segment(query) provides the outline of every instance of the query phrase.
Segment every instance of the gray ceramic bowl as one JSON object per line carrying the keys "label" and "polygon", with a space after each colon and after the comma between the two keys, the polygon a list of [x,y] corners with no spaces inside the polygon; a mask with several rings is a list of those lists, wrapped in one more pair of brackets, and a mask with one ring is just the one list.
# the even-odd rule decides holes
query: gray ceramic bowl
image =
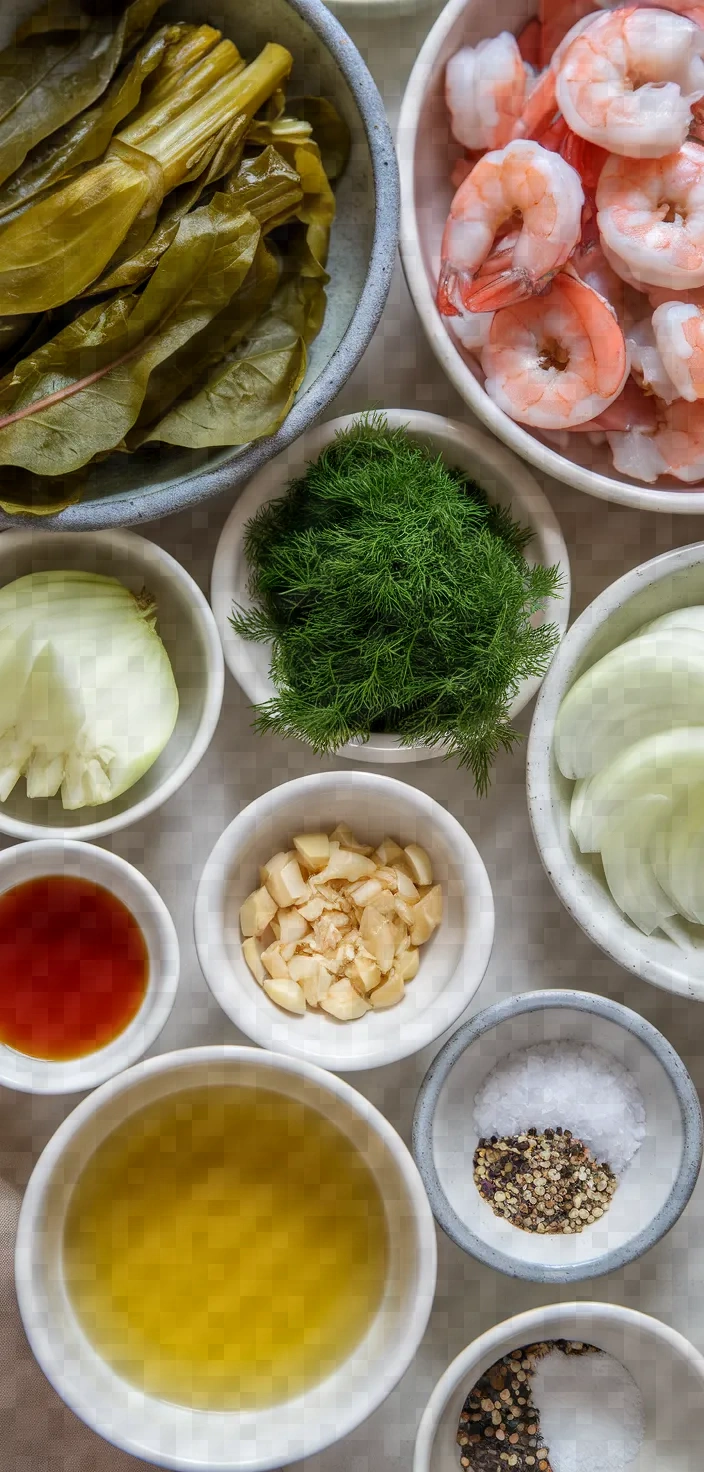
{"label": "gray ceramic bowl", "polygon": [[[234,0],[169,0],[159,18],[209,21],[235,40],[245,55],[253,55],[266,40],[275,40],[291,49],[295,61],[288,95],[317,94],[331,97],[351,128],[352,148],[348,169],[337,187],[337,211],[328,266],[331,277],[325,326],[311,349],[306,378],[288,418],[276,434],[242,449],[196,452],[165,447],[131,456],[115,455],[90,472],[81,502],[51,517],[17,518],[0,512],[0,529],[25,524],[51,529],[82,530],[124,526],[161,517],[242,485],[269,459],[280,452],[314,422],[337,395],[364,352],[379,321],[389,289],[398,235],[398,174],[394,148],[381,97],[357,48],[322,0],[260,0],[245,6]],[[38,0],[3,0],[0,17],[0,47],[6,45],[16,25],[37,8]]]}
{"label": "gray ceramic bowl", "polygon": [[[516,997],[486,1009],[461,1026],[436,1056],[419,1090],[413,1125],[413,1151],[437,1221],[456,1244],[479,1261],[511,1276],[544,1283],[574,1283],[620,1269],[646,1252],[669,1232],[687,1205],[697,1182],[702,1162],[703,1127],[698,1095],[684,1064],[663,1036],[648,1021],[617,1003],[595,995],[566,990],[536,992]],[[646,1109],[646,1134],[639,1151],[622,1176],[611,1206],[602,1219],[575,1236],[527,1234],[498,1217],[480,1197],[473,1180],[473,1156],[479,1139],[473,1116],[474,1098],[485,1077],[502,1057],[537,1043],[557,1040],[590,1043],[612,1054],[636,1078]]]}

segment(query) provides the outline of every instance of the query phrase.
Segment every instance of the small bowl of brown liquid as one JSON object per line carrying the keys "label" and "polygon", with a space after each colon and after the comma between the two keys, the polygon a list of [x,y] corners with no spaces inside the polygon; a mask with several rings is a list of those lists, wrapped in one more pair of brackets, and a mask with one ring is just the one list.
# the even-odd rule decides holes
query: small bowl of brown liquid
{"label": "small bowl of brown liquid", "polygon": [[20,1308],[32,1348],[45,1374],[71,1409],[107,1440],[149,1463],[204,1472],[262,1472],[307,1457],[345,1436],[381,1404],[408,1367],[423,1336],[435,1291],[436,1249],[432,1216],[416,1166],[395,1130],[371,1104],[343,1080],[301,1060],[249,1047],[217,1046],[184,1050],[144,1061],[93,1093],[62,1123],[37,1163],[24,1198],[17,1239],[16,1278]]}
{"label": "small bowl of brown liquid", "polygon": [[160,896],[136,869],[111,853],[79,841],[41,840],[20,845],[0,852],[0,1084],[24,1092],[56,1094],[89,1090],[138,1060],[158,1036],[170,1012],[178,985],[179,949],[174,924]]}

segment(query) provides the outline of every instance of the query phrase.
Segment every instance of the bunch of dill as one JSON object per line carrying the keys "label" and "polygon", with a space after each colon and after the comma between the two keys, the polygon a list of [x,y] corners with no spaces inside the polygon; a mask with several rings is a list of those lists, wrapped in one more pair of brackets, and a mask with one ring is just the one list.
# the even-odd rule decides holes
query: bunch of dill
{"label": "bunch of dill", "polygon": [[245,528],[252,610],[235,609],[231,623],[242,638],[272,643],[271,675],[278,694],[258,708],[257,729],[305,739],[318,753],[332,752],[350,739],[383,730],[397,734],[404,744],[442,742],[471,770],[479,792],[487,789],[491,765],[500,747],[510,749],[517,737],[509,722],[509,707],[522,680],[544,673],[558,638],[554,625],[534,626],[533,616],[560,586],[557,568],[530,567],[523,554],[532,533],[517,525],[506,510],[492,505],[475,483],[413,443],[403,429],[390,431],[383,416],[374,415],[341,434],[279,499],[264,506]]}

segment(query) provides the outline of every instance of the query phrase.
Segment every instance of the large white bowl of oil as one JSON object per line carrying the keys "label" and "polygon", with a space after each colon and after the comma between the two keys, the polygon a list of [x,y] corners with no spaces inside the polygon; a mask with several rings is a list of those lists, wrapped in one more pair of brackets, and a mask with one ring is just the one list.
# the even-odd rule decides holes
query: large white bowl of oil
{"label": "large white bowl of oil", "polygon": [[252,1048],[223,1046],[184,1050],[141,1063],[94,1091],[61,1125],[34,1168],[24,1199],[17,1233],[16,1282],[22,1320],[38,1363],[68,1406],[106,1440],[149,1463],[192,1472],[263,1472],[312,1455],[343,1437],[380,1405],[408,1367],[423,1336],[435,1290],[436,1248],[432,1216],[419,1175],[403,1142],[383,1116],[346,1082],[300,1060]]}

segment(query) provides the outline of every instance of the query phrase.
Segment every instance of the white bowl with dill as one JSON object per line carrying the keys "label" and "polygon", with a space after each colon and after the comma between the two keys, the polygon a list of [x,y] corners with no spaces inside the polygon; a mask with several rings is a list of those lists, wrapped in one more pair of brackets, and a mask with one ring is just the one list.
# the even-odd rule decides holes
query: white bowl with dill
{"label": "white bowl with dill", "polygon": [[[620,1269],[654,1246],[676,1223],[696,1186],[702,1162],[702,1117],[696,1090],[683,1063],[663,1036],[645,1019],[609,999],[573,991],[543,991],[509,999],[475,1016],[459,1028],[433,1061],[419,1092],[413,1127],[413,1150],[439,1224],[457,1245],[481,1262],[514,1277],[545,1283],[578,1282]],[[552,1124],[584,1143],[594,1161],[608,1164],[618,1183],[608,1207],[579,1220],[576,1230],[563,1230],[556,1220],[548,1231],[526,1230],[496,1212],[474,1178],[480,1140],[515,1138],[536,1127],[542,1138],[552,1110]],[[543,1081],[526,1072],[525,1064],[530,1055],[545,1069]],[[590,1198],[586,1192],[578,1207],[589,1208]]]}
{"label": "white bowl with dill", "polygon": [[[473,480],[483,489],[490,503],[507,509],[518,523],[532,534],[524,555],[529,566],[557,567],[560,579],[559,591],[548,597],[540,611],[530,621],[535,625],[553,624],[559,642],[568,626],[570,599],[570,573],[566,545],[552,508],[531,473],[513,454],[477,430],[442,417],[413,410],[384,409],[383,416],[390,431],[405,430],[410,441]],[[339,434],[348,432],[366,416],[350,415],[329,421],[309,432],[255,476],[237,502],[221,534],[213,566],[211,600],[228,668],[255,707],[271,700],[278,693],[270,672],[272,644],[249,641],[236,631],[231,622],[234,609],[249,611],[255,606],[250,591],[251,570],[244,547],[247,524],[267,505],[283,496],[289,483],[301,476]],[[354,739],[340,746],[335,755],[359,762],[381,764],[414,762],[447,755],[448,748],[442,741],[430,746],[419,742],[404,744],[396,734],[375,731],[365,739]],[[545,673],[521,680],[511,701],[507,715],[512,722],[536,694]]]}
{"label": "white bowl with dill", "polygon": [[[704,1443],[704,1357],[682,1335],[652,1317],[617,1304],[584,1302],[549,1305],[509,1318],[478,1337],[453,1360],[435,1386],[423,1413],[416,1440],[413,1472],[463,1472],[457,1440],[459,1418],[466,1398],[481,1376],[506,1355],[532,1344],[563,1340],[589,1345],[618,1361],[639,1388],[645,1414],[642,1445],[628,1472],[655,1472],[666,1467],[668,1472],[692,1472],[701,1465],[701,1448]],[[616,1465],[607,1455],[603,1460],[588,1462],[591,1472]],[[614,1418],[620,1409],[617,1402],[607,1407]],[[558,1457],[550,1465],[559,1472]]]}

